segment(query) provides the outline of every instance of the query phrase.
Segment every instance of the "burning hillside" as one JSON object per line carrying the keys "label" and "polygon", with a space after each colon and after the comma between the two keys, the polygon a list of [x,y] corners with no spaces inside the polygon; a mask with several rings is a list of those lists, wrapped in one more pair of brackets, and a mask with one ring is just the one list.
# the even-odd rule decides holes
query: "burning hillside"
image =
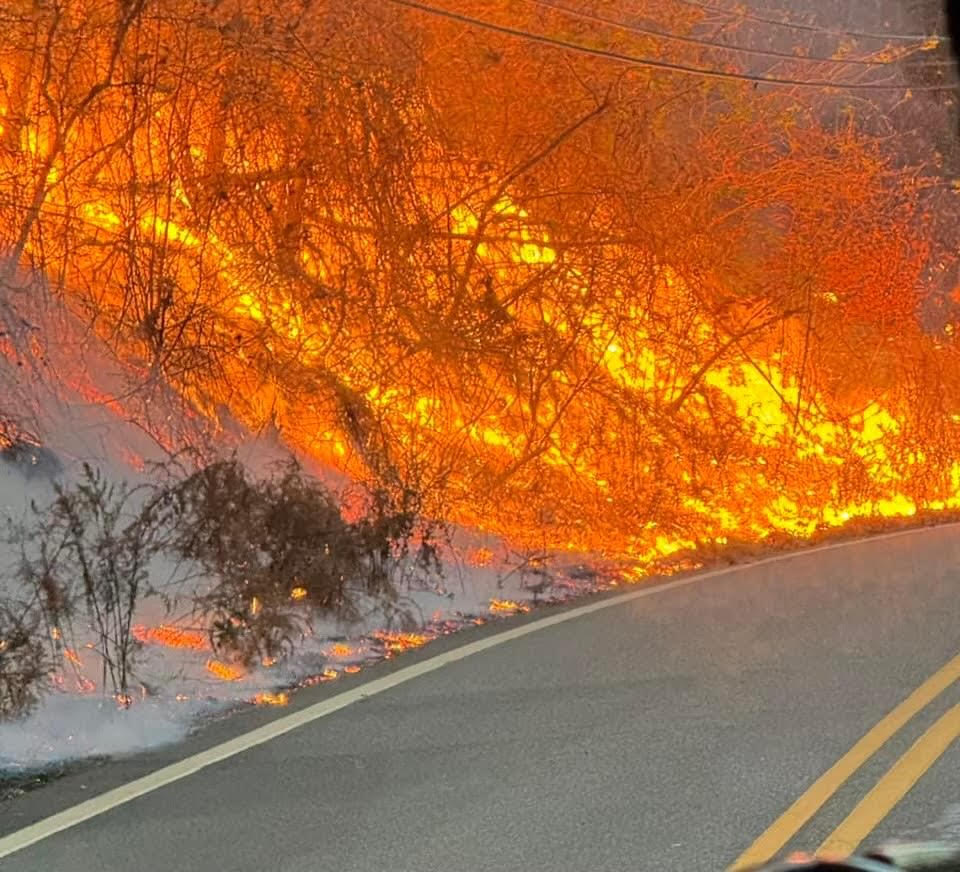
{"label": "burning hillside", "polygon": [[[768,71],[742,65],[742,55],[710,47],[710,22],[696,4],[648,4],[654,32],[626,26],[622,4],[598,0],[545,9],[494,0],[432,6],[386,2],[77,0],[51,4],[15,3],[0,14],[0,236],[5,248],[2,352],[12,365],[38,361],[58,337],[36,334],[22,316],[26,277],[40,275],[130,373],[113,394],[93,399],[142,416],[141,427],[175,451],[185,428],[149,411],[156,395],[172,388],[195,417],[216,428],[232,417],[254,430],[273,427],[291,447],[397,495],[415,494],[419,511],[499,534],[518,545],[622,555],[644,564],[700,544],[760,540],[777,530],[802,537],[852,519],[960,507],[960,390],[955,339],[921,330],[916,315],[932,250],[925,230],[924,173],[905,168],[890,137],[872,137],[882,100],[864,122],[844,103],[843,88],[906,88],[896,63],[932,44],[782,59]],[[736,78],[837,83],[837,89],[789,92]],[[663,67],[720,70],[720,78],[670,74]]]}

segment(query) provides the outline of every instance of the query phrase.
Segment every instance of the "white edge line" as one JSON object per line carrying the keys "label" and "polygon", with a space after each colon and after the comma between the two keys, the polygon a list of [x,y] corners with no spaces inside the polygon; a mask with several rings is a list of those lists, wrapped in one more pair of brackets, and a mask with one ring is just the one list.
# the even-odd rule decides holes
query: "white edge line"
{"label": "white edge line", "polygon": [[52,815],[0,839],[0,860],[51,836],[91,819],[112,809],[344,708],[453,663],[497,646],[547,628],[638,599],[721,576],[826,551],[959,526],[960,522],[947,524],[916,528],[824,545],[773,556],[752,562],[717,569],[622,594],[534,621],[461,646],[376,679],[290,714],[201,752],[174,763]]}

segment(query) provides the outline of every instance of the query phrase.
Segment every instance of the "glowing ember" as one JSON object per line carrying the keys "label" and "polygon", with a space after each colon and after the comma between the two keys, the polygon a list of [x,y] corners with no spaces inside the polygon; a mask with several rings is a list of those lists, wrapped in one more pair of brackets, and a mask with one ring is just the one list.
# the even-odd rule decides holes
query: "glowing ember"
{"label": "glowing ember", "polygon": [[308,677],[301,682],[301,686],[312,686],[337,679],[340,673],[335,669],[328,667],[318,674]]}
{"label": "glowing ember", "polygon": [[326,656],[339,659],[345,659],[355,656],[359,653],[357,649],[347,643],[339,642],[331,645],[325,650]]}
{"label": "glowing ember", "polygon": [[185,629],[162,625],[155,627],[149,627],[138,625],[133,627],[132,636],[142,643],[150,643],[162,645],[167,647],[200,651],[209,651],[211,647],[208,636],[199,630]]}
{"label": "glowing ember", "polygon": [[467,553],[466,560],[469,565],[476,567],[485,567],[491,564],[494,556],[492,551],[487,548],[476,548]]}
{"label": "glowing ember", "polygon": [[300,600],[306,597],[308,593],[306,588],[297,586],[293,588],[290,593],[291,599],[296,600]]}
{"label": "glowing ember", "polygon": [[289,695],[285,692],[272,693],[270,692],[261,692],[256,695],[254,699],[254,703],[259,705],[282,706],[286,706],[289,702]]}
{"label": "glowing ember", "polygon": [[489,606],[489,610],[492,614],[505,615],[514,615],[520,613],[525,613],[530,611],[530,606],[526,604],[510,600],[491,599]]}
{"label": "glowing ember", "polygon": [[209,672],[220,680],[232,682],[245,678],[246,672],[242,667],[232,664],[228,664],[215,659],[209,659],[206,664],[206,668]]}
{"label": "glowing ember", "polygon": [[362,668],[360,665],[353,664],[344,667],[344,672],[350,674],[355,674],[360,672]]}

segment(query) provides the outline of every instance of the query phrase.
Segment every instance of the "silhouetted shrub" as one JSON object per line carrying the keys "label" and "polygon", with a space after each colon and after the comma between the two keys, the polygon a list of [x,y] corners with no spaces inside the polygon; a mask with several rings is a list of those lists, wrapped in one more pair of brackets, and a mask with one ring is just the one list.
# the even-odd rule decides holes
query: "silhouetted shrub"
{"label": "silhouetted shrub", "polygon": [[408,505],[394,510],[385,495],[375,495],[368,515],[352,523],[345,519],[334,496],[318,481],[304,474],[296,463],[287,463],[274,478],[253,482],[237,460],[223,460],[199,470],[171,490],[172,507],[178,521],[169,546],[178,557],[198,562],[211,579],[209,587],[195,596],[194,607],[207,621],[213,645],[245,663],[287,655],[316,612],[356,618],[359,597],[396,599],[393,571],[417,517]]}
{"label": "silhouetted shrub", "polygon": [[47,682],[51,666],[43,640],[38,611],[27,608],[0,603],[0,720],[25,715],[34,707],[41,691]]}
{"label": "silhouetted shrub", "polygon": [[135,654],[140,647],[132,633],[134,614],[143,597],[151,593],[148,573],[151,561],[159,553],[164,523],[164,499],[154,489],[107,482],[101,472],[84,464],[81,480],[72,486],[56,485],[54,502],[44,506],[32,505],[33,520],[14,529],[13,536],[22,551],[16,579],[21,590],[32,593],[49,629],[55,629],[57,639],[82,603],[87,624],[94,634],[94,651],[101,657],[103,686],[111,688],[120,703],[127,700]]}

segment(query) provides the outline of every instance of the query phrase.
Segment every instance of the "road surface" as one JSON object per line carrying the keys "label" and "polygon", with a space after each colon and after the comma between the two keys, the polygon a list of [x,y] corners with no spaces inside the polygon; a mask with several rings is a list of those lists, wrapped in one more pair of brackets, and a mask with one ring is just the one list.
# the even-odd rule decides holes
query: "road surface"
{"label": "road surface", "polygon": [[[0,858],[0,870],[136,870],[142,872],[200,869],[365,872],[376,870],[551,870],[719,870],[732,863],[829,769],[863,740],[879,746],[843,783],[832,783],[787,844],[816,849],[932,725],[960,701],[960,685],[942,670],[960,651],[960,527],[953,526],[833,547],[691,581],[548,626],[406,681]],[[0,857],[4,837],[68,806],[289,713],[256,711],[214,727],[180,747],[78,773],[0,807]],[[868,837],[927,834],[960,829],[960,750],[947,739],[946,752],[911,772],[920,779]],[[502,631],[507,624],[445,640],[354,677],[354,684],[299,693],[292,708],[303,708]],[[930,691],[884,743],[862,738],[921,686]]]}

